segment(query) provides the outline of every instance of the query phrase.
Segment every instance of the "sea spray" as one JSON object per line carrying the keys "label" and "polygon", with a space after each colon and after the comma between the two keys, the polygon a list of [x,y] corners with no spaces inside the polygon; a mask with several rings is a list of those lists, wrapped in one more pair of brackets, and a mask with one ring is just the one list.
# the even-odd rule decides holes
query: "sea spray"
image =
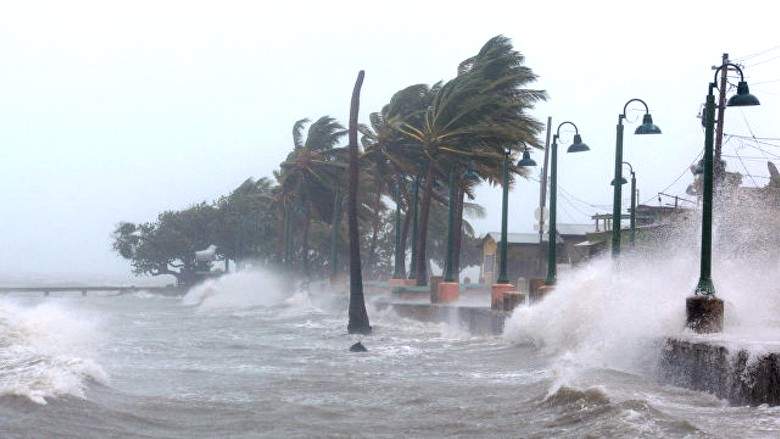
{"label": "sea spray", "polygon": [[69,309],[59,303],[46,302],[32,307],[25,307],[4,298],[0,302],[0,396],[22,396],[44,405],[48,399],[66,395],[82,397],[89,381],[105,382],[108,376],[94,359],[99,339],[99,325],[95,317],[81,310]]}
{"label": "sea spray", "polygon": [[[689,211],[687,217],[672,226],[659,229],[666,235],[652,249],[640,244],[636,251],[625,251],[617,261],[606,255],[591,260],[560,277],[554,291],[538,304],[517,308],[506,324],[505,338],[516,343],[532,343],[547,353],[557,356],[553,391],[575,380],[581,370],[589,368],[605,368],[637,373],[649,372],[655,368],[664,338],[685,332],[685,298],[693,293],[699,273],[700,212]],[[726,302],[725,331],[716,337],[747,343],[756,339],[780,339],[780,304],[778,264],[777,227],[766,219],[771,218],[765,209],[746,210],[744,201],[728,199],[720,203],[723,214],[716,214],[715,243],[713,274],[718,296]]]}
{"label": "sea spray", "polygon": [[215,279],[209,279],[191,288],[182,299],[183,305],[198,306],[199,310],[240,309],[274,305],[279,303],[289,296],[291,292],[285,291],[283,279],[266,271],[258,270],[246,270],[227,274]]}

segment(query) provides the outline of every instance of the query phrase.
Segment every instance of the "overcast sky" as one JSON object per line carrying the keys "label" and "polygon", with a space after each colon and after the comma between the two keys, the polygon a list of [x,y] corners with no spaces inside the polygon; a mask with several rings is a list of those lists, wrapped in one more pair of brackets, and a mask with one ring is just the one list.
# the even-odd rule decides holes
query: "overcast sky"
{"label": "overcast sky", "polygon": [[[766,1],[716,2],[658,2],[496,2],[348,1],[312,2],[153,1],[117,2],[3,1],[0,16],[0,203],[0,282],[40,273],[128,276],[129,264],[111,252],[109,235],[117,222],[152,220],[160,210],[180,208],[225,194],[248,177],[270,176],[291,147],[291,126],[295,120],[330,114],[345,122],[352,85],[359,68],[366,71],[360,118],[380,108],[397,89],[416,83],[451,79],[460,60],[472,55],[493,35],[506,34],[540,78],[535,87],[546,89],[551,99],[533,111],[538,120],[575,121],[591,153],[559,157],[560,222],[588,222],[591,213],[609,210],[617,117],[628,98],[645,98],[662,136],[632,136],[639,112],[631,111],[623,157],[635,165],[642,202],[662,190],[681,195],[692,178],[688,172],[670,187],[702,149],[703,135],[697,115],[722,52],[743,61],[752,92],[763,102],[761,107],[727,110],[727,133],[780,138],[780,33],[776,28],[779,8]],[[522,181],[510,193],[510,232],[532,231],[533,211],[538,203],[538,182]],[[500,188],[480,187],[477,201],[488,208],[488,217],[475,222],[480,233],[500,229]],[[764,153],[731,138],[723,153],[759,158]],[[765,161],[744,159],[752,175],[767,176]],[[743,170],[737,158],[728,158],[729,170]],[[764,145],[769,154],[780,154],[780,148]],[[572,138],[567,130],[561,152]]]}

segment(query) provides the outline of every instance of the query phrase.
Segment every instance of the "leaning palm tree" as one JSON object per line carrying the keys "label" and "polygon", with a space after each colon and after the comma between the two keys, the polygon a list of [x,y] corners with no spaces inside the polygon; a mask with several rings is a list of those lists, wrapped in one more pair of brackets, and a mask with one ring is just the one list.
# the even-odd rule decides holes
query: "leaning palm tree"
{"label": "leaning palm tree", "polygon": [[303,276],[308,279],[309,273],[309,230],[312,219],[317,219],[326,222],[331,220],[333,205],[332,201],[339,179],[345,171],[347,165],[343,160],[339,160],[336,146],[345,133],[344,128],[332,117],[324,116],[309,125],[305,140],[302,134],[309,119],[303,119],[296,122],[293,128],[293,138],[294,148],[280,165],[281,170],[277,175],[285,225],[286,251],[287,259],[291,259],[291,246],[293,219],[297,218],[301,228],[301,260]]}
{"label": "leaning palm tree", "polygon": [[358,128],[361,134],[361,143],[364,149],[361,159],[367,166],[366,171],[371,174],[374,184],[373,216],[370,242],[368,248],[368,258],[365,265],[369,269],[373,268],[376,257],[376,247],[381,216],[384,210],[381,200],[386,195],[393,197],[396,204],[396,208],[400,208],[400,203],[395,192],[401,188],[407,178],[416,172],[417,166],[414,155],[414,148],[409,139],[396,129],[396,125],[401,121],[414,118],[416,113],[430,103],[429,91],[427,87],[411,86],[397,93],[389,103],[382,107],[381,111],[369,114],[369,125],[360,124]]}
{"label": "leaning palm tree", "polygon": [[430,105],[418,113],[417,118],[405,120],[397,125],[397,129],[418,146],[419,163],[423,163],[424,185],[420,216],[419,236],[417,240],[417,285],[427,285],[426,252],[427,225],[430,213],[430,206],[435,180],[472,161],[479,162],[482,168],[486,167],[497,170],[505,157],[505,147],[516,145],[535,146],[538,142],[536,137],[542,125],[526,113],[534,103],[546,97],[543,91],[520,88],[536,79],[531,70],[523,65],[523,56],[513,49],[508,39],[502,36],[497,36],[488,41],[477,55],[462,63],[457,76],[440,87],[431,90],[432,99]]}
{"label": "leaning palm tree", "polygon": [[348,130],[349,167],[348,202],[348,213],[350,256],[350,291],[348,333],[369,334],[371,330],[366,310],[363,289],[360,256],[360,248],[358,224],[358,192],[359,170],[358,131],[358,116],[360,92],[365,72],[361,70],[358,75],[353,91],[351,101]]}

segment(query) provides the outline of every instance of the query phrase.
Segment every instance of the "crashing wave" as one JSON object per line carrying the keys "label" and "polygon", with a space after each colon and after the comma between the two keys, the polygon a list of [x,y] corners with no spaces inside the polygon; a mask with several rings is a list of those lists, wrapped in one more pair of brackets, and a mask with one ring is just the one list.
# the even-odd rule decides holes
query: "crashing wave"
{"label": "crashing wave", "polygon": [[82,315],[77,316],[58,305],[46,303],[32,307],[24,307],[3,299],[0,303],[0,396],[21,396],[44,405],[48,399],[63,396],[83,397],[89,381],[105,382],[108,378],[105,372],[89,353],[94,351],[97,331],[95,322]]}

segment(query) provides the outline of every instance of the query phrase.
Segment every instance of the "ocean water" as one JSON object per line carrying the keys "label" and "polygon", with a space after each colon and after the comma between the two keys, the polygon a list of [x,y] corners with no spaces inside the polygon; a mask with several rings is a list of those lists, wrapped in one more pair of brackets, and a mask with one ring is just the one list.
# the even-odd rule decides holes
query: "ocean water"
{"label": "ocean water", "polygon": [[[346,298],[323,292],[291,292],[267,273],[236,273],[194,288],[183,298],[160,297],[142,292],[131,295],[9,295],[0,297],[0,438],[96,438],[119,437],[161,438],[458,437],[780,437],[780,407],[732,407],[710,395],[660,384],[654,376],[661,335],[680,330],[682,299],[676,289],[691,282],[687,259],[670,259],[650,267],[640,265],[614,276],[611,261],[597,261],[562,281],[557,292],[539,305],[517,309],[502,336],[475,337],[445,324],[422,324],[368,307],[375,333],[365,338],[346,335]],[[736,311],[727,323],[727,334],[750,333]],[[729,296],[723,286],[728,306],[743,309],[751,302],[739,295]],[[349,353],[349,345],[361,339],[370,352]],[[774,319],[771,309],[759,313],[759,318]],[[614,294],[629,287],[636,289],[631,295]],[[657,274],[662,268],[670,273],[661,279]],[[744,285],[751,276],[732,281]]]}

